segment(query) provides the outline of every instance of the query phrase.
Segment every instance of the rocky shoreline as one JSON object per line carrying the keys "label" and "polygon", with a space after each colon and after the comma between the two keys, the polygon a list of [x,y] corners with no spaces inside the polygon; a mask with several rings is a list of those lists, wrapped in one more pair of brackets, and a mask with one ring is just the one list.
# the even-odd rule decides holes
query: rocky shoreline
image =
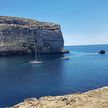
{"label": "rocky shoreline", "polygon": [[10,108],[108,108],[108,86],[106,87],[105,87],[94,90],[89,91],[84,93],[80,93],[72,94],[61,96],[50,96],[42,97],[38,99],[34,98],[31,98],[24,100],[24,102],[18,104]]}

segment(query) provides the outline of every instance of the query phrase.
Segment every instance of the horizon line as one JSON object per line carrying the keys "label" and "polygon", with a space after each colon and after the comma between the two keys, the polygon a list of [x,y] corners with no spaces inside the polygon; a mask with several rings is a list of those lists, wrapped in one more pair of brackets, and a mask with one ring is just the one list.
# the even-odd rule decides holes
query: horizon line
{"label": "horizon line", "polygon": [[74,44],[72,45],[63,45],[66,46],[88,46],[101,45],[108,45],[108,44]]}

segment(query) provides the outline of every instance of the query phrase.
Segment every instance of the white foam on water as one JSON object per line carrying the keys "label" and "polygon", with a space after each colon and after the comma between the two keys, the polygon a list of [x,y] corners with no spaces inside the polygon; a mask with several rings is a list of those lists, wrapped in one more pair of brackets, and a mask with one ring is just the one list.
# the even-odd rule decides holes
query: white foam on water
{"label": "white foam on water", "polygon": [[65,56],[67,57],[63,57],[59,59],[63,60],[69,60],[69,57]]}
{"label": "white foam on water", "polygon": [[70,57],[68,58],[75,57],[88,56],[97,55],[99,53],[93,53],[81,52],[77,52],[73,51],[72,53],[71,51],[71,56],[67,56]]}
{"label": "white foam on water", "polygon": [[35,61],[30,61],[31,64],[41,64],[43,62],[41,61],[33,60]]}

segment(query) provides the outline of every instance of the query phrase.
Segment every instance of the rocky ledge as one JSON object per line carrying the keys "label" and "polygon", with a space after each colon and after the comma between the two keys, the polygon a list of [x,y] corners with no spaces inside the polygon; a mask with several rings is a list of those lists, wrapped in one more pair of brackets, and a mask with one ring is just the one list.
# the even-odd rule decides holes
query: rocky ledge
{"label": "rocky ledge", "polygon": [[0,55],[15,55],[26,54],[30,54],[34,52],[34,42],[36,42],[37,50],[40,53],[60,53],[64,52],[63,48],[64,46],[64,42],[62,34],[60,27],[60,25],[52,23],[44,22],[42,22],[26,18],[14,17],[4,16],[0,16]]}
{"label": "rocky ledge", "polygon": [[41,99],[32,98],[24,100],[25,101],[12,107],[13,108],[108,108],[108,87],[104,87],[102,88],[98,88],[100,89],[93,90],[83,93],[72,94],[61,96],[56,96],[54,97],[50,96],[39,98]]}

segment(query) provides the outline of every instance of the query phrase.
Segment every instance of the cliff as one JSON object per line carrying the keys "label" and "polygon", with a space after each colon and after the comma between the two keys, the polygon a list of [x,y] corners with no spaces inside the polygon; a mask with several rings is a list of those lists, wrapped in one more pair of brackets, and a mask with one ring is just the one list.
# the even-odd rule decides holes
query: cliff
{"label": "cliff", "polygon": [[21,103],[12,107],[13,108],[108,108],[108,87],[104,87],[102,88],[98,88],[100,89],[93,90],[80,94],[81,93],[77,94],[73,94],[61,96],[56,96],[54,97],[50,96],[39,98],[41,99],[32,98],[24,100],[25,101]]}
{"label": "cliff", "polygon": [[62,34],[60,27],[60,25],[52,23],[44,22],[40,22],[35,20],[24,18],[16,17],[0,16],[0,55],[6,55],[19,54],[17,55],[24,54],[29,54],[34,52],[34,40],[36,43],[37,47],[37,51],[40,53],[61,53],[63,51],[64,43],[63,37]]}

